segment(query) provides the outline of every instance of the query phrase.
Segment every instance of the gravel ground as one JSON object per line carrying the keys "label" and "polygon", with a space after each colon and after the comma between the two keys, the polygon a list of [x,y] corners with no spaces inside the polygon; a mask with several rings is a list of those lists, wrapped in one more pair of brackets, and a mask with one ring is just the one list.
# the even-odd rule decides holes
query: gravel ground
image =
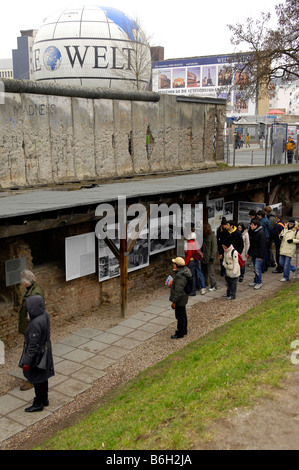
{"label": "gravel ground", "polygon": [[[200,296],[198,296],[199,303],[187,309],[188,317],[188,335],[179,340],[171,341],[170,336],[174,331],[176,322],[163,330],[152,338],[146,341],[109,368],[106,375],[94,383],[90,389],[79,395],[70,403],[61,408],[48,417],[29,427],[24,431],[3,442],[0,446],[1,450],[13,450],[30,449],[57,431],[69,426],[82,417],[86,413],[109,397],[110,393],[142,371],[158,362],[172,353],[182,348],[199,337],[204,335],[221,325],[244,313],[249,309],[270,296],[272,292],[268,290],[263,292],[253,293],[246,301],[234,302],[233,307],[228,310],[227,302],[222,298],[212,300],[208,302],[200,302]],[[101,309],[101,316],[95,311],[80,317],[73,318],[67,323],[57,320],[52,322],[51,335],[53,344],[82,328],[89,327],[104,330],[116,325],[122,320],[119,308],[111,305]],[[22,342],[20,338],[20,345],[6,352],[6,364],[0,367],[1,382],[0,389],[0,396],[19,385],[23,382],[6,374],[9,371],[16,368],[22,347]],[[129,316],[133,315],[146,305],[165,294],[165,287],[152,286],[152,289],[133,299],[129,297]],[[273,293],[277,290],[273,287]]]}

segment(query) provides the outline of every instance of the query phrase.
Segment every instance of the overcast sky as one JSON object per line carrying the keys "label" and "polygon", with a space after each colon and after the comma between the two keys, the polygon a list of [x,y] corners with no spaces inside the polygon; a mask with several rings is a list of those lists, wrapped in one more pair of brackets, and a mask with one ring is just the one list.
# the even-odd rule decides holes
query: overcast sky
{"label": "overcast sky", "polygon": [[211,1],[195,0],[184,1],[166,0],[118,0],[88,1],[52,0],[45,2],[41,0],[11,0],[2,2],[2,9],[0,17],[0,58],[11,58],[13,49],[17,48],[17,37],[22,29],[38,29],[46,17],[57,11],[70,7],[83,4],[109,6],[114,7],[126,13],[134,18],[138,18],[148,36],[153,38],[152,43],[156,45],[165,46],[165,59],[229,53],[235,51],[234,46],[230,44],[231,33],[226,25],[241,22],[245,22],[247,17],[258,18],[261,11],[275,13],[274,5],[281,2],[273,0],[250,0],[246,2],[238,2],[234,0],[215,0]]}

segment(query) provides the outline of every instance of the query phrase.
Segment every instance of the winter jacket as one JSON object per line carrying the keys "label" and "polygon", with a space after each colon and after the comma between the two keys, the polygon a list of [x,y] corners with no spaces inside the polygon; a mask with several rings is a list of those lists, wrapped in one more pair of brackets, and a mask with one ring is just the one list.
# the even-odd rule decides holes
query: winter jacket
{"label": "winter jacket", "polygon": [[[292,258],[294,256],[296,249],[296,245],[298,245],[299,243],[299,227],[297,223],[296,223],[293,228],[289,229],[288,225],[284,228],[280,235],[280,237],[282,240],[280,247],[280,255],[288,256]],[[288,244],[287,240],[293,240],[293,242]]]}
{"label": "winter jacket", "polygon": [[203,240],[202,251],[204,256],[203,257],[202,263],[205,264],[214,263],[216,258],[217,250],[217,242],[216,237],[214,233],[210,233],[212,234],[205,235],[203,236]]}
{"label": "winter jacket", "polygon": [[231,278],[236,278],[240,276],[240,267],[238,259],[238,253],[236,249],[231,245],[230,246],[227,250],[227,251],[224,250],[223,266],[225,267],[226,271],[226,275]]}
{"label": "winter jacket", "polygon": [[26,289],[26,292],[22,300],[22,303],[19,315],[19,322],[18,331],[19,333],[24,335],[26,329],[28,325],[29,320],[26,303],[27,298],[31,296],[38,295],[42,296],[44,300],[44,293],[42,288],[38,285],[34,283]]}
{"label": "winter jacket", "polygon": [[219,255],[223,255],[224,251],[222,245],[223,242],[228,235],[228,230],[221,225],[220,225],[217,230],[216,236],[217,238],[217,243],[218,251]]}
{"label": "winter jacket", "polygon": [[255,230],[251,230],[250,241],[250,246],[248,252],[248,253],[253,259],[257,258],[260,259],[264,259],[266,254],[266,238],[265,233],[263,230],[262,226],[256,228]]}
{"label": "winter jacket", "polygon": [[188,302],[188,296],[185,292],[185,287],[187,283],[187,278],[191,278],[192,276],[190,269],[186,266],[182,266],[177,269],[174,273],[173,278],[173,282],[171,288],[169,300],[174,303],[178,306],[185,306]]}
{"label": "winter jacket", "polygon": [[230,232],[228,232],[228,239],[231,245],[241,254],[244,248],[244,244],[242,236],[240,230],[239,232],[235,226],[234,229]]}
{"label": "winter jacket", "polygon": [[196,251],[199,247],[199,245],[197,241],[195,240],[189,240],[186,245],[185,258],[185,265],[188,266],[190,260],[193,259],[194,259],[193,256],[194,251]]}
{"label": "winter jacket", "polygon": [[250,241],[248,231],[246,228],[242,233],[243,242],[244,246],[244,248],[241,254],[242,257],[244,261],[246,261],[248,252],[250,245]]}
{"label": "winter jacket", "polygon": [[271,232],[271,237],[275,243],[280,245],[281,241],[280,239],[280,235],[285,226],[285,224],[281,221],[275,224]]}
{"label": "winter jacket", "polygon": [[267,214],[267,217],[270,223],[271,227],[271,231],[272,231],[276,223],[276,214],[273,210]]}
{"label": "winter jacket", "polygon": [[[24,350],[20,361],[19,366],[28,365],[30,370],[24,373],[25,378],[31,383],[35,384],[44,382],[54,375],[54,367],[50,337],[50,319],[48,313],[46,312],[44,302],[42,297],[38,295],[34,295],[29,297],[26,301],[27,309],[29,314],[30,320],[25,332]],[[46,350],[47,358],[46,369],[41,369],[37,367],[45,349],[45,345],[47,345]]]}
{"label": "winter jacket", "polygon": [[270,238],[271,228],[271,224],[268,218],[266,217],[264,217],[260,219],[260,221],[261,225],[265,233],[266,239],[268,239]]}

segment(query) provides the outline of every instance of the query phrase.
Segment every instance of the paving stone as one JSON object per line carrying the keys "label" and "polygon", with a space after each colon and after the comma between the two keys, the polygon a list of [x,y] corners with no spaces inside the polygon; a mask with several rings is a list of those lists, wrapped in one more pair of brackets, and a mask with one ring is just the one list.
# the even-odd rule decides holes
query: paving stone
{"label": "paving stone", "polygon": [[120,324],[107,330],[110,333],[115,334],[121,336],[123,336],[129,333],[134,329],[130,328],[129,328]]}
{"label": "paving stone", "polygon": [[84,362],[85,367],[86,366],[93,367],[95,368],[103,371],[104,370],[108,367],[114,364],[117,361],[114,359],[105,357],[105,356],[100,355],[96,355],[95,357]]}
{"label": "paving stone", "polygon": [[151,303],[151,305],[156,306],[162,308],[166,308],[168,307],[170,303],[169,299],[166,300],[158,299],[157,300]]}
{"label": "paving stone", "polygon": [[94,355],[94,353],[89,352],[79,348],[64,355],[63,358],[68,360],[76,362],[81,363],[93,357]]}
{"label": "paving stone", "polygon": [[171,318],[163,317],[159,316],[150,321],[150,323],[154,323],[162,325],[167,326],[176,321],[175,318]]}
{"label": "paving stone", "polygon": [[80,381],[74,378],[69,378],[64,382],[56,386],[53,390],[60,392],[71,397],[74,397],[88,389],[91,386],[82,381]]}
{"label": "paving stone", "polygon": [[[157,333],[165,328],[165,326],[152,323],[146,323],[146,324],[138,328],[138,330],[136,330],[136,332],[140,330],[145,332],[152,333],[152,334],[150,337],[156,333]],[[174,319],[174,315],[173,313],[173,317]],[[145,338],[143,339],[147,339],[149,338]],[[142,341],[142,338],[141,339]]]}
{"label": "paving stone", "polygon": [[140,312],[131,317],[131,318],[138,319],[146,322],[149,321],[157,316],[151,313],[144,312]]}
{"label": "paving stone", "polygon": [[114,334],[107,332],[105,332],[93,338],[93,340],[98,341],[109,344],[111,344],[119,340],[119,335]]}
{"label": "paving stone", "polygon": [[128,350],[124,350],[123,348],[118,347],[114,345],[111,345],[105,350],[100,353],[106,357],[114,359],[118,359],[122,357],[128,353]]}
{"label": "paving stone", "polygon": [[82,336],[90,339],[98,335],[103,332],[100,330],[99,330],[92,328],[85,328],[78,331],[76,331],[76,335]]}
{"label": "paving stone", "polygon": [[142,331],[142,329],[140,329],[145,327],[141,327],[141,328],[136,330],[132,332],[126,337],[134,339],[141,341],[144,341],[154,336],[156,332],[152,332]]}
{"label": "paving stone", "polygon": [[26,401],[22,399],[13,396],[9,394],[7,394],[0,397],[0,415],[4,416],[11,412],[12,411],[26,405]]}
{"label": "paving stone", "polygon": [[79,349],[93,353],[95,353],[95,354],[105,349],[110,346],[106,343],[104,343],[96,340],[92,340],[82,345]]}
{"label": "paving stone", "polygon": [[121,323],[122,326],[125,326],[134,329],[139,327],[140,326],[144,325],[147,322],[139,320],[135,318],[131,318],[127,320],[126,320]]}
{"label": "paving stone", "polygon": [[122,348],[129,349],[129,350],[134,348],[142,344],[142,341],[131,338],[127,338],[127,337],[121,339],[115,343],[114,344],[113,346],[117,346]]}
{"label": "paving stone", "polygon": [[66,345],[74,347],[78,347],[88,341],[88,338],[75,334],[75,335],[70,336],[60,341],[62,343]]}
{"label": "paving stone", "polygon": [[28,402],[32,401],[35,395],[34,387],[29,390],[23,391],[20,390],[20,387],[18,387],[14,389],[9,391],[8,394],[13,396],[22,400],[24,400],[24,402]]}
{"label": "paving stone", "polygon": [[23,370],[19,367],[9,372],[9,376],[10,375],[17,378],[24,380],[25,380],[23,373]]}
{"label": "paving stone", "polygon": [[141,309],[142,312],[151,313],[157,315],[158,315],[165,310],[165,307],[161,307],[163,308],[153,305],[149,305]]}
{"label": "paving stone", "polygon": [[71,402],[72,400],[73,402],[73,398],[69,396],[54,389],[50,389],[48,397],[49,397],[49,406],[45,409],[50,412],[51,412],[55,411],[60,408],[66,404]]}
{"label": "paving stone", "polygon": [[0,417],[0,442],[1,442],[9,438],[19,432],[23,431],[26,427],[26,426],[10,419],[6,417]]}
{"label": "paving stone", "polygon": [[29,426],[33,424],[50,415],[50,413],[46,407],[40,412],[29,413],[25,412],[25,408],[26,408],[32,405],[32,401],[30,401],[23,407],[16,410],[12,412],[7,415],[7,418],[11,419],[21,424],[24,424],[25,426]]}
{"label": "paving stone", "polygon": [[50,389],[61,383],[67,379],[69,377],[66,375],[62,375],[64,374],[57,373],[57,370],[55,370],[55,375],[49,379],[49,389]]}
{"label": "paving stone", "polygon": [[93,367],[84,367],[71,376],[83,382],[90,384],[96,380],[102,377],[108,373],[101,370],[97,369]]}
{"label": "paving stone", "polygon": [[75,349],[75,348],[59,342],[52,346],[52,350],[53,356],[58,356],[58,357],[62,356],[67,353]]}
{"label": "paving stone", "polygon": [[60,362],[55,368],[55,371],[60,374],[67,376],[71,375],[72,374],[83,367],[83,365],[72,361],[66,360]]}

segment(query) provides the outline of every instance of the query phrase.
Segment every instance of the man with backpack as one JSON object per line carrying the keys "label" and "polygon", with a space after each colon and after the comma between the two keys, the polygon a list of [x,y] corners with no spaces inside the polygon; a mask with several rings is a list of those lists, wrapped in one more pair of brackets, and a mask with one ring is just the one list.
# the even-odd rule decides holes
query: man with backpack
{"label": "man with backpack", "polygon": [[173,280],[171,286],[170,296],[169,299],[172,303],[171,304],[171,308],[175,310],[175,317],[177,321],[177,329],[174,335],[171,336],[172,339],[177,339],[181,338],[187,334],[187,319],[186,306],[188,302],[188,284],[193,283],[191,271],[185,264],[185,259],[178,257],[172,260],[173,266]]}

